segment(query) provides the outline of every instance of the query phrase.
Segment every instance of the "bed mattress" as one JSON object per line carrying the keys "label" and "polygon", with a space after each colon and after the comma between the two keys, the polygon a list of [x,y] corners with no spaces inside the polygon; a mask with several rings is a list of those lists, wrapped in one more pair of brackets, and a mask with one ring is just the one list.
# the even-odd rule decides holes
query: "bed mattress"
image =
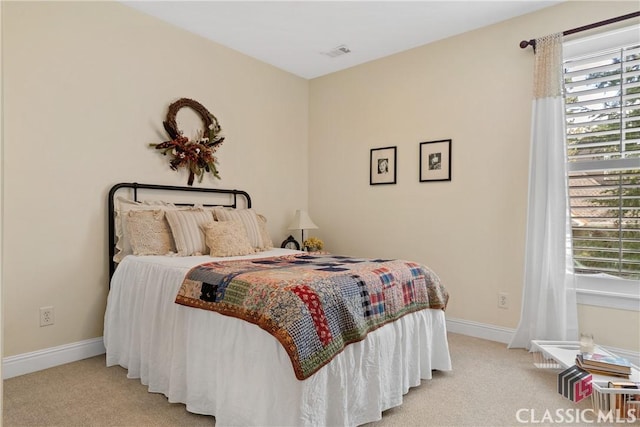
{"label": "bed mattress", "polygon": [[[186,274],[192,267],[215,259],[208,256],[200,257],[129,256],[123,259],[113,275],[105,315],[104,336],[107,366],[119,365],[127,369],[129,378],[138,378],[152,392],[163,393],[171,403],[184,403],[189,412],[215,416],[217,426],[233,425],[296,426],[359,425],[381,419],[383,411],[401,404],[403,395],[424,379],[431,379],[432,370],[451,371],[444,310],[428,309],[407,315],[370,333],[365,340],[351,344],[328,364],[304,381],[296,379],[290,359],[282,346],[272,335],[253,324],[217,313],[175,304],[175,297]],[[275,249],[249,256],[221,258],[220,260],[276,256],[297,252],[284,249]]]}

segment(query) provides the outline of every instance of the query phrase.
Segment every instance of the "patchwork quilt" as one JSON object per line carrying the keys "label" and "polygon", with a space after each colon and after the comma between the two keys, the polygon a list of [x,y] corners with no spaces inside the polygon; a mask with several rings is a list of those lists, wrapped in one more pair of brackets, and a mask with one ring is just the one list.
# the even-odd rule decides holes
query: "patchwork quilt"
{"label": "patchwork quilt", "polygon": [[367,259],[325,254],[296,254],[276,257],[204,263],[191,269],[186,276],[176,298],[177,304],[209,310],[248,321],[259,326],[277,338],[289,355],[297,378],[304,381],[350,344],[364,339],[368,333],[409,313],[428,308],[445,310],[449,296],[436,274],[426,267],[410,261],[382,259]]}

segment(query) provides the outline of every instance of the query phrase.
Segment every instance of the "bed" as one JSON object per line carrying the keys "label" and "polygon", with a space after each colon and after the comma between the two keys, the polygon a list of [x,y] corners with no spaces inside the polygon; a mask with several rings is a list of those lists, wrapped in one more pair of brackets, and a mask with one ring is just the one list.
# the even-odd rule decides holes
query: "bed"
{"label": "bed", "polygon": [[[256,321],[252,323],[227,314],[177,303],[177,297],[188,281],[187,276],[202,265],[254,264],[266,260],[300,264],[301,258],[316,255],[264,245],[259,252],[242,255],[220,257],[196,254],[187,256],[123,253],[121,241],[124,226],[116,220],[123,216],[117,203],[127,199],[131,210],[147,210],[146,217],[167,207],[166,200],[176,194],[200,193],[197,210],[224,209],[235,214],[253,211],[250,197],[245,191],[192,188],[130,183],[114,185],[109,193],[109,269],[112,274],[105,315],[104,332],[107,366],[120,365],[128,370],[128,377],[139,379],[152,392],[165,394],[170,402],[182,402],[190,412],[214,416],[217,426],[237,425],[284,426],[320,426],[359,425],[381,419],[383,411],[402,404],[403,395],[426,379],[431,379],[433,370],[451,371],[443,307],[415,310],[374,328],[362,339],[355,339],[312,372],[298,375],[292,364],[292,356],[280,340]],[[170,210],[190,209],[181,202],[172,204]],[[163,202],[141,203],[146,196]]]}

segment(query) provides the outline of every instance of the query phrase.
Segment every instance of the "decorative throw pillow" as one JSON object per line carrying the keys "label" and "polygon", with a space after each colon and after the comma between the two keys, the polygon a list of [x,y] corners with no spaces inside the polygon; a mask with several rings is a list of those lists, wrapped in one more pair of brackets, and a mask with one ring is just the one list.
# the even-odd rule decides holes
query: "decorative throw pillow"
{"label": "decorative throw pillow", "polygon": [[260,228],[260,232],[262,237],[263,246],[260,250],[268,250],[273,248],[273,242],[268,231],[267,225],[267,221],[266,217],[260,214],[257,214],[258,222]]}
{"label": "decorative throw pillow", "polygon": [[250,243],[247,236],[244,225],[240,222],[234,221],[216,221],[211,223],[203,225],[206,243],[210,251],[210,255],[214,257],[221,257],[245,255],[254,253],[255,250]]}
{"label": "decorative throw pillow", "polygon": [[177,252],[180,256],[202,255],[208,253],[204,234],[201,228],[202,225],[212,222],[214,218],[211,211],[200,209],[190,209],[188,210],[168,210],[165,214],[173,235]]}
{"label": "decorative throw pillow", "polygon": [[164,210],[171,209],[179,209],[173,204],[160,201],[151,201],[139,202],[131,200],[121,196],[117,196],[115,200],[114,212],[115,218],[115,233],[116,237],[115,254],[113,258],[114,262],[120,262],[125,256],[133,253],[129,236],[129,228],[127,225],[128,217],[127,213],[130,211],[155,210],[160,209]]}
{"label": "decorative throw pillow", "polygon": [[165,218],[165,212],[158,209],[156,210],[132,210],[128,211],[126,225],[127,223],[131,247],[134,255],[165,255],[175,251],[173,239],[169,225]]}
{"label": "decorative throw pillow", "polygon": [[255,249],[264,250],[268,248],[269,242],[264,242],[262,233],[257,214],[251,209],[238,209],[214,208],[214,215],[217,220],[222,222],[227,221],[240,221],[244,226],[250,243]]}

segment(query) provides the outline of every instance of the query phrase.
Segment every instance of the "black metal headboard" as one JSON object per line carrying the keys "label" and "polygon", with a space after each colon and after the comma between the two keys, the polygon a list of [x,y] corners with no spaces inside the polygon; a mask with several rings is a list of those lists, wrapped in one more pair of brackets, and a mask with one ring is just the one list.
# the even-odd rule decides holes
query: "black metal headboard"
{"label": "black metal headboard", "polygon": [[[131,183],[119,183],[111,187],[108,196],[108,234],[109,274],[109,278],[111,278],[115,270],[117,263],[113,260],[115,253],[115,195],[117,191],[124,188],[133,189],[133,196],[132,200],[138,201],[138,190],[153,190],[166,191],[207,193],[225,194],[229,195],[230,203],[202,203],[203,206],[221,206],[235,208],[238,206],[238,196],[242,196],[245,200],[245,204],[247,208],[251,208],[251,198],[247,192],[240,190],[189,187],[173,186],[151,184]],[[177,205],[187,205],[190,203],[174,203]]]}

